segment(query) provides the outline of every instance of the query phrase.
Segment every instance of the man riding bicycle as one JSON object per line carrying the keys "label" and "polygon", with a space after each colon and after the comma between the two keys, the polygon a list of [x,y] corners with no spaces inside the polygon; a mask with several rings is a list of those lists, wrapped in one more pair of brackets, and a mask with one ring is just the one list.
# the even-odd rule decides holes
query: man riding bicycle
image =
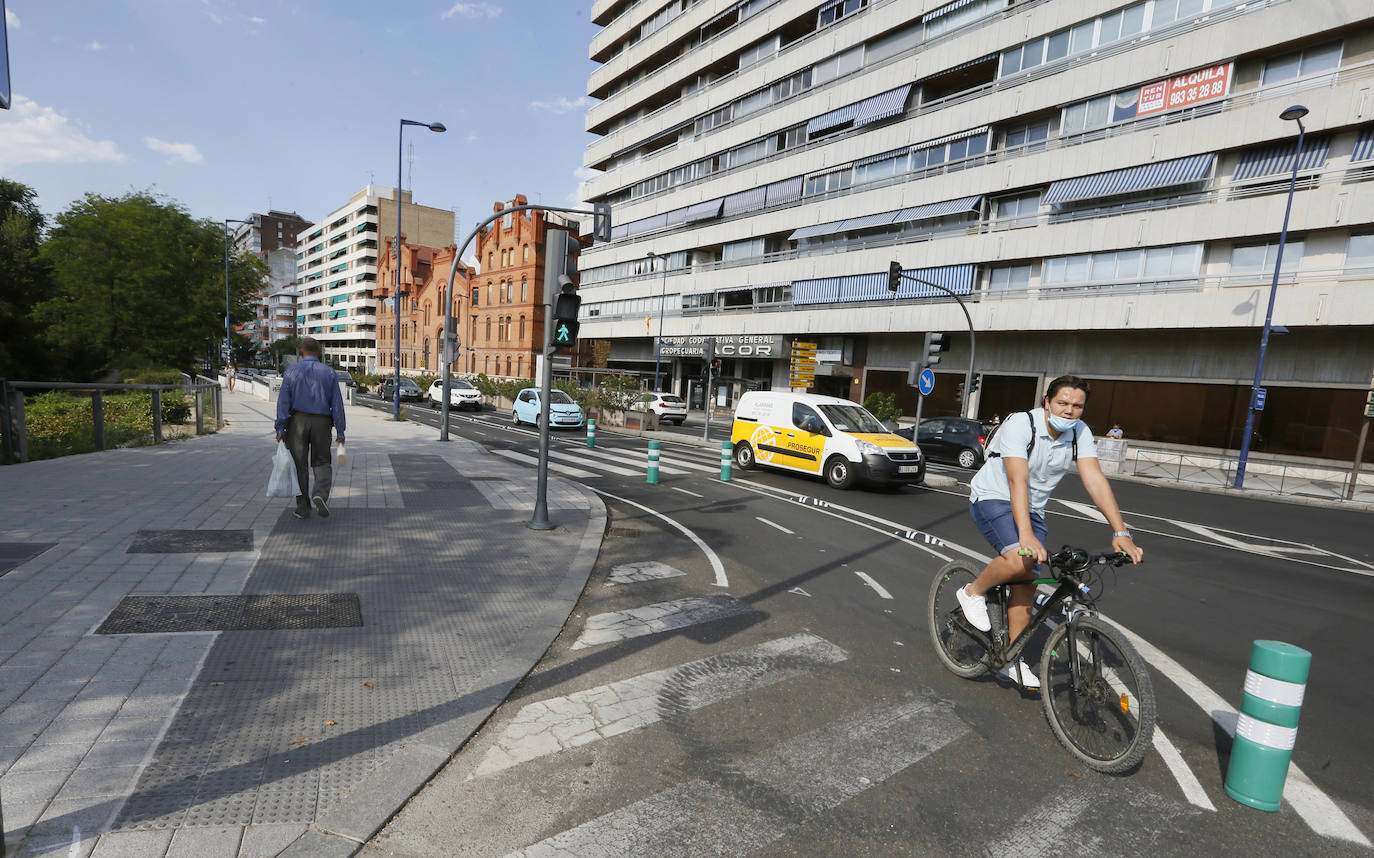
{"label": "man riding bicycle", "polygon": [[[1080,419],[1090,391],[1086,380],[1066,374],[1050,382],[1041,408],[1008,416],[999,427],[988,447],[984,464],[971,481],[970,512],[979,529],[998,554],[974,581],[957,591],[957,599],[969,623],[983,632],[992,629],[986,603],[986,591],[1003,584],[1032,578],[1035,567],[1048,559],[1044,510],[1048,497],[1075,462],[1086,490],[1113,530],[1112,547],[1139,563],[1143,555],[1125,525],[1112,490],[1099,465],[1095,444],[1089,427]],[[1009,639],[1014,641],[1028,624],[1035,587],[1028,583],[1009,586],[1007,619]],[[1041,683],[1022,659],[1000,671],[1030,689],[1038,689]]]}

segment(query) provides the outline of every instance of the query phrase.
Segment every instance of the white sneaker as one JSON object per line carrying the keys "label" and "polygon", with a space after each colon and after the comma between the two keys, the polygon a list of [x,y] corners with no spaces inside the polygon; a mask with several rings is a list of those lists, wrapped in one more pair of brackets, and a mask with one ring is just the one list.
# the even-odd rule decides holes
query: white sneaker
{"label": "white sneaker", "polygon": [[1013,664],[1007,664],[998,670],[998,675],[1018,683],[1029,690],[1038,690],[1041,683],[1024,660],[1019,659]]}
{"label": "white sneaker", "polygon": [[991,623],[988,614],[985,596],[974,596],[967,593],[967,584],[955,592],[960,606],[970,624],[977,629],[986,632],[991,630]]}

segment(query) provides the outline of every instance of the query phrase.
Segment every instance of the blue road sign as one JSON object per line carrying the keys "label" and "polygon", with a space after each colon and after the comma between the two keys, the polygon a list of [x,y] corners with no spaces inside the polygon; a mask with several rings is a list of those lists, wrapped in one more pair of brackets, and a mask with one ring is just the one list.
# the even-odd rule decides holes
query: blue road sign
{"label": "blue road sign", "polygon": [[921,371],[918,380],[918,390],[923,395],[929,395],[933,390],[935,386],[935,378],[932,370],[926,368]]}
{"label": "blue road sign", "polygon": [[1258,411],[1262,411],[1264,408],[1267,395],[1267,389],[1263,388],[1256,388],[1254,396],[1254,410]]}

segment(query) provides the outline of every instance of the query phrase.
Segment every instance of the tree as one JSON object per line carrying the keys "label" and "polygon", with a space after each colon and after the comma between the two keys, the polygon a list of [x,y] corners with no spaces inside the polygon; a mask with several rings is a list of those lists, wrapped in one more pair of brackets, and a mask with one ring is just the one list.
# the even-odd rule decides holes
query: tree
{"label": "tree", "polygon": [[269,346],[273,365],[280,367],[285,356],[297,354],[299,348],[300,340],[298,336],[293,335],[272,342]]}
{"label": "tree", "polygon": [[[223,224],[192,218],[179,204],[148,192],[132,192],[114,199],[91,193],[57,216],[56,224],[40,252],[53,271],[53,296],[36,307],[35,317],[46,326],[45,337],[71,360],[78,373],[87,375],[131,363],[191,368],[209,344],[223,339],[225,304]],[[247,254],[231,261],[229,289],[232,321],[244,322],[254,314],[249,299],[257,292],[265,273],[265,264]]]}
{"label": "tree", "polygon": [[38,380],[55,378],[55,372],[32,316],[34,305],[50,297],[51,285],[50,271],[38,254],[46,221],[35,203],[36,191],[20,183],[0,178],[0,377]]}

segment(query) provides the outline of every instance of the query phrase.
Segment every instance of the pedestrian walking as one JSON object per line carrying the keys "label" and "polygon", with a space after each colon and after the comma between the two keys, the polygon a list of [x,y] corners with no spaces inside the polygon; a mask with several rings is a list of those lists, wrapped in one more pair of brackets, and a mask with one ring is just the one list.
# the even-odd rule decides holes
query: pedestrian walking
{"label": "pedestrian walking", "polygon": [[[332,483],[330,431],[332,426],[339,445],[345,441],[346,418],[336,372],[321,361],[321,346],[314,337],[302,337],[299,346],[301,360],[286,369],[279,394],[275,427],[277,442],[285,442],[295,464],[300,491],[296,498],[295,518],[304,519],[310,516],[312,503],[321,517],[329,517],[328,501]],[[315,479],[313,493],[311,487],[311,470]]]}
{"label": "pedestrian walking", "polygon": [[226,371],[228,391],[233,392],[234,390],[236,375],[236,368],[232,363],[228,363]]}

